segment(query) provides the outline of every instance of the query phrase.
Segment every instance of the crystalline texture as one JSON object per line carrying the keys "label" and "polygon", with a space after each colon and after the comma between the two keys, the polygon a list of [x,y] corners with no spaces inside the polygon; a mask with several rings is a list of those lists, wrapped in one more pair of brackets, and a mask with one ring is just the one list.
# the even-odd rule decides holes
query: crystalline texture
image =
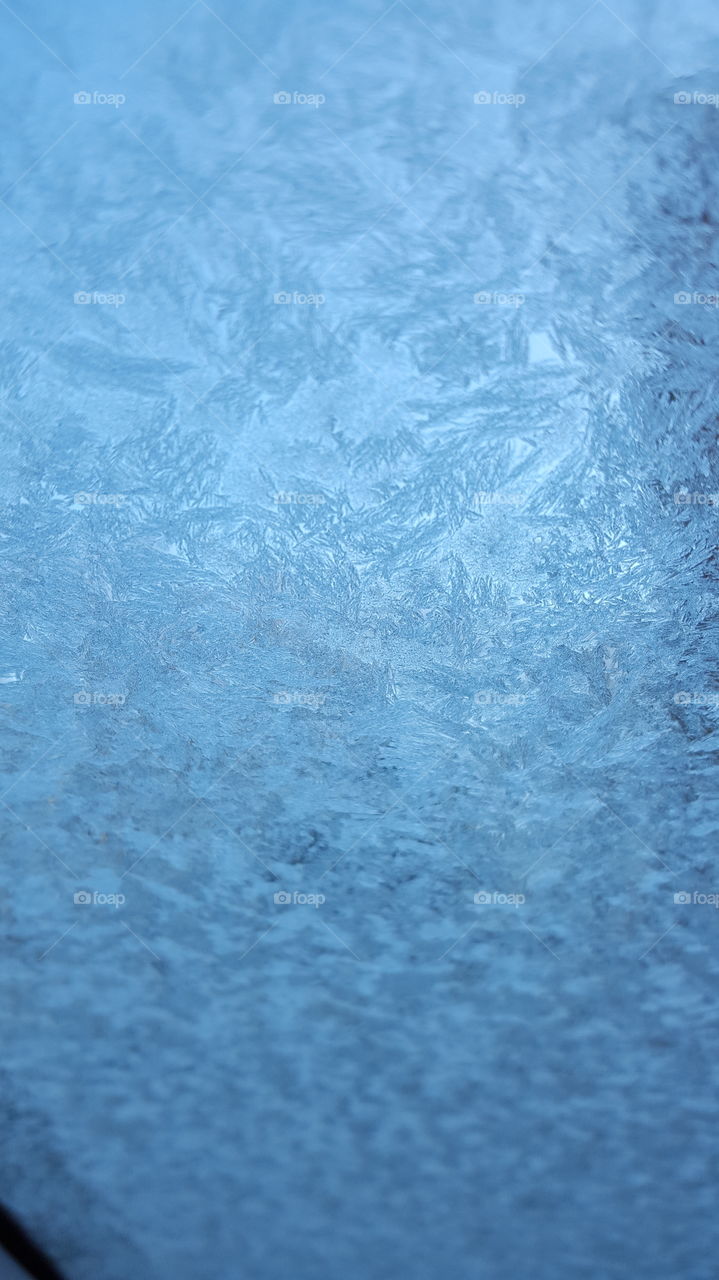
{"label": "crystalline texture", "polygon": [[669,4],[500,6],[230,5],[94,7],[80,0],[68,15],[43,2],[0,15],[10,57],[3,93],[18,126],[5,159],[3,400],[2,909],[7,938],[3,1118],[10,1141],[0,1190],[74,1280],[233,1278],[473,1280],[708,1280],[717,1242],[713,1197],[717,977],[714,771],[719,697],[713,665],[719,482],[716,453],[717,127],[717,13],[701,2],[686,16]]}

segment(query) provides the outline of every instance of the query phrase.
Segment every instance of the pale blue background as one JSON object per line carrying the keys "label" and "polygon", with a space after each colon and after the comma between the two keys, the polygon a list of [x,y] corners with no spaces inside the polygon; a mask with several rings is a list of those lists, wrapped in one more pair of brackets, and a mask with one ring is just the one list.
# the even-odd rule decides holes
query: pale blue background
{"label": "pale blue background", "polygon": [[[715,893],[717,708],[673,700],[714,691],[717,509],[673,502],[674,492],[716,493],[717,310],[674,303],[675,292],[717,290],[717,109],[673,102],[676,91],[719,94],[719,14],[710,3],[637,3],[283,3],[58,3],[21,1],[0,7],[4,142],[0,215],[3,320],[2,918],[8,942],[2,1012],[5,1153],[0,1190],[75,1280],[680,1280],[710,1280],[716,1260],[717,911],[673,902],[676,891]],[[522,307],[474,304],[476,291],[524,294]],[[477,891],[524,894],[522,907],[474,904]],[[322,907],[275,904],[278,891],[324,894]],[[123,906],[75,904],[77,890],[125,895]],[[73,303],[76,291],[124,294],[122,306]],[[78,91],[125,95],[122,106],[73,103]],[[276,92],[325,95],[322,106],[274,104]],[[276,291],[324,295],[322,305],[273,303]],[[524,95],[523,105],[473,103],[477,92]],[[277,504],[278,490],[325,499]],[[77,492],[121,501],[76,503]]]}

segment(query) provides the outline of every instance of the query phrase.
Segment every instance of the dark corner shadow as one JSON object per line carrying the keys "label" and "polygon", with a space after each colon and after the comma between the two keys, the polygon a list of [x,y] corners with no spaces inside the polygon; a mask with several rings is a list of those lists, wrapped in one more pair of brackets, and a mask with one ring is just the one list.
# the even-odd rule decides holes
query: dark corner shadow
{"label": "dark corner shadow", "polygon": [[24,1268],[28,1276],[41,1280],[65,1280],[60,1271],[34,1243],[22,1226],[4,1206],[0,1205],[0,1269],[2,1265],[1,1249],[5,1251],[20,1267]]}

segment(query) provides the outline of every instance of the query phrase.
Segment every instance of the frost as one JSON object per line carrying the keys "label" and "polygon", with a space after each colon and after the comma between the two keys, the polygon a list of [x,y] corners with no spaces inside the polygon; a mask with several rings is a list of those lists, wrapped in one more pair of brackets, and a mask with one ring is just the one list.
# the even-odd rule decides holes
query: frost
{"label": "frost", "polygon": [[[0,1190],[75,1280],[219,1277],[496,1280],[708,1280],[715,1214],[707,1176],[714,1149],[717,960],[715,855],[717,494],[716,109],[717,17],[705,2],[681,16],[675,6],[459,5],[391,6],[127,6],[98,14],[83,0],[67,15],[42,2],[0,18],[11,53],[4,93],[18,128],[6,154],[3,381],[2,883],[9,989],[3,1012],[6,1128],[12,1138]],[[73,299],[124,296],[122,307]]]}

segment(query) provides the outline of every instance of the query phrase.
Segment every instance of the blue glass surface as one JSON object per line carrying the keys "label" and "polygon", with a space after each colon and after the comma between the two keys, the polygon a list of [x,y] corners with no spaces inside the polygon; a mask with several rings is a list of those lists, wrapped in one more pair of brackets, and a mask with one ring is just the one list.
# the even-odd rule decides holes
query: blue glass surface
{"label": "blue glass surface", "polygon": [[716,589],[719,11],[706,0],[681,8],[664,0],[343,3],[0,2],[4,144],[2,163],[2,592],[0,832],[4,957],[1,1193],[75,1280],[711,1280],[716,1254],[717,1004]]}

